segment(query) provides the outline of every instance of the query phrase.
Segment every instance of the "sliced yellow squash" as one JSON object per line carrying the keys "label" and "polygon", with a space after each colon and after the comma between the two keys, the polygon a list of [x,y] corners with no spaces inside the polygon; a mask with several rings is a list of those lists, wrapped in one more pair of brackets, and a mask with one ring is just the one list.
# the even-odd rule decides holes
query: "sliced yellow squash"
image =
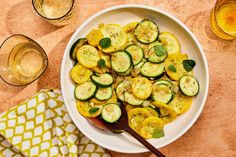
{"label": "sliced yellow squash", "polygon": [[[77,109],[82,116],[91,118],[94,117],[98,117],[96,116],[100,115],[102,109],[102,105],[96,105],[96,106],[94,105],[93,107],[89,101],[78,101],[77,104]],[[95,112],[90,112],[92,111],[90,110],[95,108],[100,108]]]}
{"label": "sliced yellow squash", "polygon": [[164,126],[164,124],[163,120],[157,117],[150,117],[146,118],[142,123],[141,121],[139,132],[142,137],[147,138],[152,138],[154,133],[156,132],[154,131],[162,131]]}
{"label": "sliced yellow squash", "polygon": [[126,104],[125,108],[127,112],[137,107],[137,106],[132,105],[128,104]]}
{"label": "sliced yellow squash", "polygon": [[83,83],[89,80],[91,75],[92,75],[92,72],[88,69],[84,67],[81,65],[78,64],[76,65],[71,69],[70,74],[71,77],[73,81],[80,84],[81,83]]}
{"label": "sliced yellow squash", "polygon": [[79,63],[88,68],[93,68],[97,66],[97,63],[100,59],[100,57],[96,48],[92,46],[88,45],[83,45],[85,46],[80,47],[76,55]]}
{"label": "sliced yellow squash", "polygon": [[111,64],[110,55],[108,54],[103,53],[100,49],[98,52],[100,56],[100,58],[105,60],[105,63],[106,67],[111,68]]}
{"label": "sliced yellow squash", "polygon": [[159,39],[166,49],[169,56],[169,54],[176,54],[180,53],[180,45],[177,39],[172,33],[168,32],[163,32],[159,35]]}
{"label": "sliced yellow squash", "polygon": [[[188,72],[184,69],[183,62],[183,60],[189,59],[188,58],[187,54],[170,54],[164,62],[165,68],[167,74],[170,78],[170,79],[174,80],[178,80],[184,75],[192,75],[192,71]],[[169,67],[171,66],[175,68],[175,71],[174,71]]]}
{"label": "sliced yellow squash", "polygon": [[87,39],[89,44],[93,46],[98,46],[100,41],[103,37],[103,36],[102,32],[98,29],[93,29],[93,31],[92,29],[86,37],[86,39]]}
{"label": "sliced yellow squash", "polygon": [[176,119],[177,115],[177,113],[174,109],[167,105],[163,103],[155,101],[156,102],[151,103],[156,107],[159,108],[160,112],[160,113],[159,117],[163,120],[164,124],[170,123],[171,122]]}
{"label": "sliced yellow squash", "polygon": [[168,105],[169,106],[173,108],[178,114],[179,115],[184,113],[189,110],[190,106],[191,108],[193,98],[188,96],[186,96],[179,91],[178,91],[174,98]]}
{"label": "sliced yellow squash", "polygon": [[108,99],[106,103],[117,103],[117,98],[114,88],[112,94],[112,95],[110,99]]}
{"label": "sliced yellow squash", "polygon": [[132,90],[132,93],[138,98],[142,99],[146,99],[151,95],[152,89],[152,84],[147,78],[143,77],[136,77],[138,78],[134,78],[133,77],[131,86]]}
{"label": "sliced yellow squash", "polygon": [[135,130],[136,131],[138,131],[140,127],[140,123],[146,119],[147,118],[152,116],[150,112],[145,109],[141,108],[135,108],[129,111],[128,112],[129,126]]}
{"label": "sliced yellow squash", "polygon": [[138,23],[139,22],[133,22],[129,23],[122,28],[126,33],[127,35],[127,45],[133,44],[137,43],[137,40],[134,34],[134,32],[135,28]]}
{"label": "sliced yellow squash", "polygon": [[97,98],[93,98],[89,101],[94,103],[97,104],[105,104],[106,102],[106,100],[98,100]]}
{"label": "sliced yellow squash", "polygon": [[107,37],[111,39],[111,46],[107,48],[103,48],[99,45],[98,47],[104,52],[109,53],[119,50],[122,50],[125,46],[127,41],[127,37],[126,34],[122,28],[119,24],[106,24],[101,27],[100,29],[101,33],[102,31],[103,37]]}

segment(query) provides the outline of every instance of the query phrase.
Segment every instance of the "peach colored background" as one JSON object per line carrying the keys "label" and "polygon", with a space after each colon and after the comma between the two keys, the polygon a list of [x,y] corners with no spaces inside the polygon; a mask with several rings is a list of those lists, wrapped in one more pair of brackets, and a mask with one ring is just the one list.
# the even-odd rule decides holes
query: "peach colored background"
{"label": "peach colored background", "polygon": [[[43,76],[32,84],[25,87],[16,88],[5,84],[0,79],[0,112],[7,110],[43,88],[60,88],[60,64],[65,47],[74,30],[85,20],[90,16],[103,9],[112,6],[120,4],[134,3],[145,4],[162,8],[174,15],[189,27],[194,33],[204,48],[208,61],[210,72],[210,86],[209,93],[206,105],[200,117],[193,127],[183,136],[173,143],[161,149],[159,149],[169,157],[174,157],[178,156],[187,157],[193,157],[204,156],[213,157],[217,156],[222,157],[236,157],[236,64],[236,41],[224,41],[218,38],[211,32],[209,19],[210,11],[215,3],[214,0],[123,0],[78,0],[77,7],[79,13],[76,22],[61,28],[53,26],[45,21],[34,12],[31,4],[31,0],[0,0],[0,44],[4,39],[13,34],[18,33],[24,34],[38,41],[48,53],[49,61],[49,66]],[[136,154],[133,155],[110,152],[115,157],[121,156],[126,157],[138,156],[142,157],[155,156],[150,153]]]}

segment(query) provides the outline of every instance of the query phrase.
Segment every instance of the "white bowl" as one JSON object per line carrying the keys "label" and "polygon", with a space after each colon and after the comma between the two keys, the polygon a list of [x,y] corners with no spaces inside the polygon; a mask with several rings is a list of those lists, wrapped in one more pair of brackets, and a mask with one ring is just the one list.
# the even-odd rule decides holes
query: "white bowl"
{"label": "white bowl", "polygon": [[83,117],[79,113],[76,108],[74,94],[74,86],[69,75],[70,70],[73,66],[73,62],[69,56],[69,52],[72,45],[78,38],[85,37],[86,35],[91,29],[96,28],[99,23],[115,23],[123,25],[133,21],[139,21],[145,18],[149,18],[156,22],[160,29],[160,31],[168,31],[173,33],[178,39],[180,43],[182,53],[187,53],[191,59],[196,60],[196,66],[194,69],[194,75],[200,83],[200,92],[194,99],[193,103],[189,111],[180,116],[173,122],[165,126],[165,137],[158,139],[150,139],[151,144],[158,148],[165,146],[176,140],[181,136],[192,126],[199,116],[204,106],[208,93],[209,77],[207,61],[202,48],[193,33],[182,23],[172,15],[160,9],[143,5],[120,5],[106,9],[96,14],[85,21],[75,32],[71,38],[66,48],[63,58],[61,68],[61,88],[66,107],[73,121],[81,132],[93,141],[103,147],[114,151],[126,153],[139,153],[148,151],[147,149],[128,136],[124,136],[121,134],[115,134],[103,131],[93,126]]}

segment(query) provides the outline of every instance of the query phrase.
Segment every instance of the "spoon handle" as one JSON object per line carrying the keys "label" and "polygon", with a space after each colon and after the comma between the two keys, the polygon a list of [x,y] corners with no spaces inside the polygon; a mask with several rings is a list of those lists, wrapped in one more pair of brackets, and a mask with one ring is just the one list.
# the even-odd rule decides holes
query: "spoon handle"
{"label": "spoon handle", "polygon": [[126,131],[141,143],[153,153],[158,157],[167,157],[159,151],[159,150],[154,147],[146,140],[134,131],[132,128],[128,127],[124,129],[126,130],[124,131]]}

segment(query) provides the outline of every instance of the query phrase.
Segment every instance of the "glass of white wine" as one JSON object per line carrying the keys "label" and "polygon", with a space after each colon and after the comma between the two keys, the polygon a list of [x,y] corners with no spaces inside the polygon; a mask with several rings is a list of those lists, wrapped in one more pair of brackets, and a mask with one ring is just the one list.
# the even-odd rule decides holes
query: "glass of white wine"
{"label": "glass of white wine", "polygon": [[32,0],[32,3],[35,10],[39,15],[49,22],[55,25],[59,26],[63,26],[67,24],[72,21],[72,20],[75,16],[75,0]]}
{"label": "glass of white wine", "polygon": [[0,76],[2,80],[11,85],[18,86],[23,86],[31,83],[37,79],[43,74],[47,67],[48,63],[48,58],[45,52],[41,46],[33,40],[30,38],[23,35],[17,34],[11,36],[4,41],[0,48]]}

